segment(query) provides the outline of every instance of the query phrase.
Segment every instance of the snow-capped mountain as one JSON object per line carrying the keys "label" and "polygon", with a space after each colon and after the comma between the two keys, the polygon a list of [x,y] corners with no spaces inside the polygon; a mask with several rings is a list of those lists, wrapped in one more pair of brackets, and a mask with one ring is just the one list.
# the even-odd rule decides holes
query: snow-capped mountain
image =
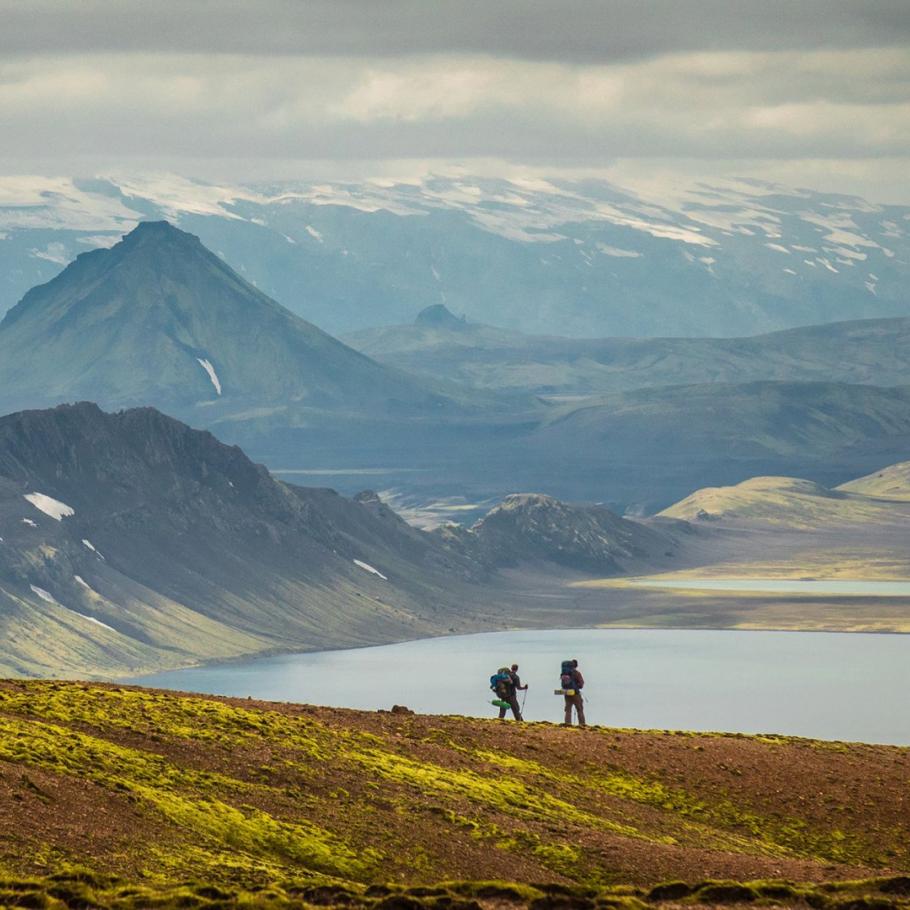
{"label": "snow-capped mountain", "polygon": [[464,176],[427,176],[408,181],[368,180],[355,183],[278,183],[266,185],[213,185],[168,175],[90,179],[0,177],[0,311],[11,307],[29,287],[49,279],[79,252],[112,244],[141,219],[165,218],[195,233],[265,293],[332,333],[410,321],[424,307],[441,303],[470,319],[527,332],[578,335],[738,335],[845,319],[910,314],[904,289],[910,269],[910,207],[873,204],[857,197],[819,193],[752,181],[624,188],[600,179],[485,178]]}

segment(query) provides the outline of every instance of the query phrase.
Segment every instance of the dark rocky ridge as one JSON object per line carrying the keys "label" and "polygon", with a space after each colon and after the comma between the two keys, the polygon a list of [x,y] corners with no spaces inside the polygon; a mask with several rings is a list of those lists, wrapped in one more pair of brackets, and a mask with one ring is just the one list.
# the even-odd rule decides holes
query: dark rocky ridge
{"label": "dark rocky ridge", "polygon": [[449,529],[447,533],[467,552],[484,565],[495,567],[517,566],[526,563],[552,563],[576,570],[601,574],[622,574],[634,561],[645,561],[660,553],[670,557],[677,548],[677,541],[668,531],[655,529],[620,517],[603,506],[572,506],[542,494],[511,494],[469,529]]}
{"label": "dark rocky ridge", "polygon": [[[515,511],[513,498],[470,531],[445,529],[431,534],[412,528],[370,491],[348,500],[331,490],[299,487],[279,481],[239,450],[148,407],[109,414],[90,402],[0,417],[0,620],[6,633],[0,668],[7,673],[126,673],[275,649],[303,649],[378,643],[447,632],[490,628],[509,596],[490,597],[498,568],[530,562],[539,568],[551,562],[599,575],[620,572],[625,564],[665,551],[666,539],[602,509],[571,508],[547,497],[519,497],[529,508]],[[23,497],[37,492],[74,511],[58,520]]]}

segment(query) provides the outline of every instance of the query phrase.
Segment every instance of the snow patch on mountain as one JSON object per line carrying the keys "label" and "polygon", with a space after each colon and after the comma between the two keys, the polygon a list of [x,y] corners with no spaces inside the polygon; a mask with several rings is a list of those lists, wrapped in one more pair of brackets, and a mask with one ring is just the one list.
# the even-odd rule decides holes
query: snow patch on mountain
{"label": "snow patch on mountain", "polygon": [[617,258],[640,258],[643,254],[638,251],[630,250],[619,248],[602,243],[596,243],[596,248],[605,255]]}
{"label": "snow patch on mountain", "polygon": [[92,552],[96,554],[99,558],[104,559],[103,555],[102,555],[88,539],[82,539],[81,541],[84,546]]}
{"label": "snow patch on mountain", "polygon": [[68,252],[64,244],[59,242],[51,242],[43,249],[32,248],[29,254],[35,258],[42,259],[60,265],[66,265],[70,259]]}
{"label": "snow patch on mountain", "polygon": [[381,580],[388,580],[387,576],[386,576],[377,569],[369,564],[355,558],[353,561],[355,565],[367,572],[379,577]]}
{"label": "snow patch on mountain", "polygon": [[81,187],[78,182],[70,178],[53,178],[41,176],[8,175],[0,177],[0,222],[5,229],[57,229],[77,231],[126,231],[132,228],[141,216],[138,212],[126,207],[117,197]]}
{"label": "snow patch on mountain", "polygon": [[33,492],[28,494],[24,494],[24,498],[40,511],[59,522],[65,517],[69,517],[75,514],[75,510],[67,504],[39,492]]}
{"label": "snow patch on mountain", "polygon": [[179,220],[181,215],[197,215],[216,216],[230,219],[243,220],[232,208],[240,201],[263,204],[267,199],[263,195],[247,187],[209,184],[171,174],[154,174],[150,175],[120,175],[110,178],[120,189],[124,196],[153,201],[161,213],[170,220]]}
{"label": "snow patch on mountain", "polygon": [[70,610],[76,615],[111,632],[116,633],[117,630],[100,620],[92,616],[74,610]]}
{"label": "snow patch on mountain", "polygon": [[802,220],[826,231],[823,235],[823,239],[839,246],[862,247],[881,249],[880,245],[864,235],[859,233],[859,229],[852,217],[845,213],[822,214],[817,212],[801,212],[800,216]]}
{"label": "snow patch on mountain", "polygon": [[201,367],[205,370],[218,396],[222,396],[222,387],[218,376],[211,362],[206,358],[196,358]]}
{"label": "snow patch on mountain", "polygon": [[46,590],[33,584],[30,584],[31,591],[41,599],[47,602],[55,605],[59,605],[58,601]]}

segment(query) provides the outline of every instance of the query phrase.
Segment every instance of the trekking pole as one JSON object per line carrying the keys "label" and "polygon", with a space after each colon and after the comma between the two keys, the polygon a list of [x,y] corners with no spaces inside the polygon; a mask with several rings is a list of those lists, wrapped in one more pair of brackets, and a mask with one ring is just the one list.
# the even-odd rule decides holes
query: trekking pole
{"label": "trekking pole", "polygon": [[528,691],[526,686],[523,696],[521,706],[521,710],[522,718],[524,715],[524,709]]}

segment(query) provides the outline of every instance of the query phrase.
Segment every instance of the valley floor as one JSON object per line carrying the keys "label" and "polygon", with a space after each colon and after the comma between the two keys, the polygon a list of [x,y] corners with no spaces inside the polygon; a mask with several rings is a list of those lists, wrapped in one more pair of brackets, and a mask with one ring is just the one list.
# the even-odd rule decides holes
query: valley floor
{"label": "valley floor", "polygon": [[[237,889],[259,889],[240,903],[253,906],[290,903],[367,904],[404,897],[404,889],[444,882],[508,881],[516,884],[500,893],[465,884],[413,891],[411,902],[385,903],[389,910],[411,910],[428,901],[441,909],[478,898],[499,906],[545,900],[536,906],[641,906],[656,883],[681,879],[695,886],[651,897],[709,904],[762,897],[790,903],[802,899],[793,886],[770,886],[767,881],[828,882],[890,877],[886,884],[829,886],[810,905],[847,905],[850,888],[896,901],[910,871],[910,813],[907,803],[910,749],[772,737],[525,725],[465,718],[362,712],[76,683],[0,682],[0,871],[0,906],[234,906]],[[763,881],[740,891],[708,890],[707,880]],[[569,903],[561,905],[540,883],[552,883]],[[17,903],[16,894],[33,893],[32,903]]]}
{"label": "valley floor", "polygon": [[[638,572],[630,577],[564,580],[562,614],[585,619],[572,624],[640,628],[701,628],[759,630],[910,633],[910,597],[813,593],[710,590],[639,587]],[[910,552],[906,545],[908,523],[904,521],[892,524],[799,528],[765,526],[701,525],[697,539],[684,549],[678,565],[659,573],[640,573],[667,582],[677,579],[689,585],[699,579],[764,579],[910,582]],[[534,591],[555,593],[545,578],[522,578],[521,573],[511,573],[512,585],[532,596]]]}

